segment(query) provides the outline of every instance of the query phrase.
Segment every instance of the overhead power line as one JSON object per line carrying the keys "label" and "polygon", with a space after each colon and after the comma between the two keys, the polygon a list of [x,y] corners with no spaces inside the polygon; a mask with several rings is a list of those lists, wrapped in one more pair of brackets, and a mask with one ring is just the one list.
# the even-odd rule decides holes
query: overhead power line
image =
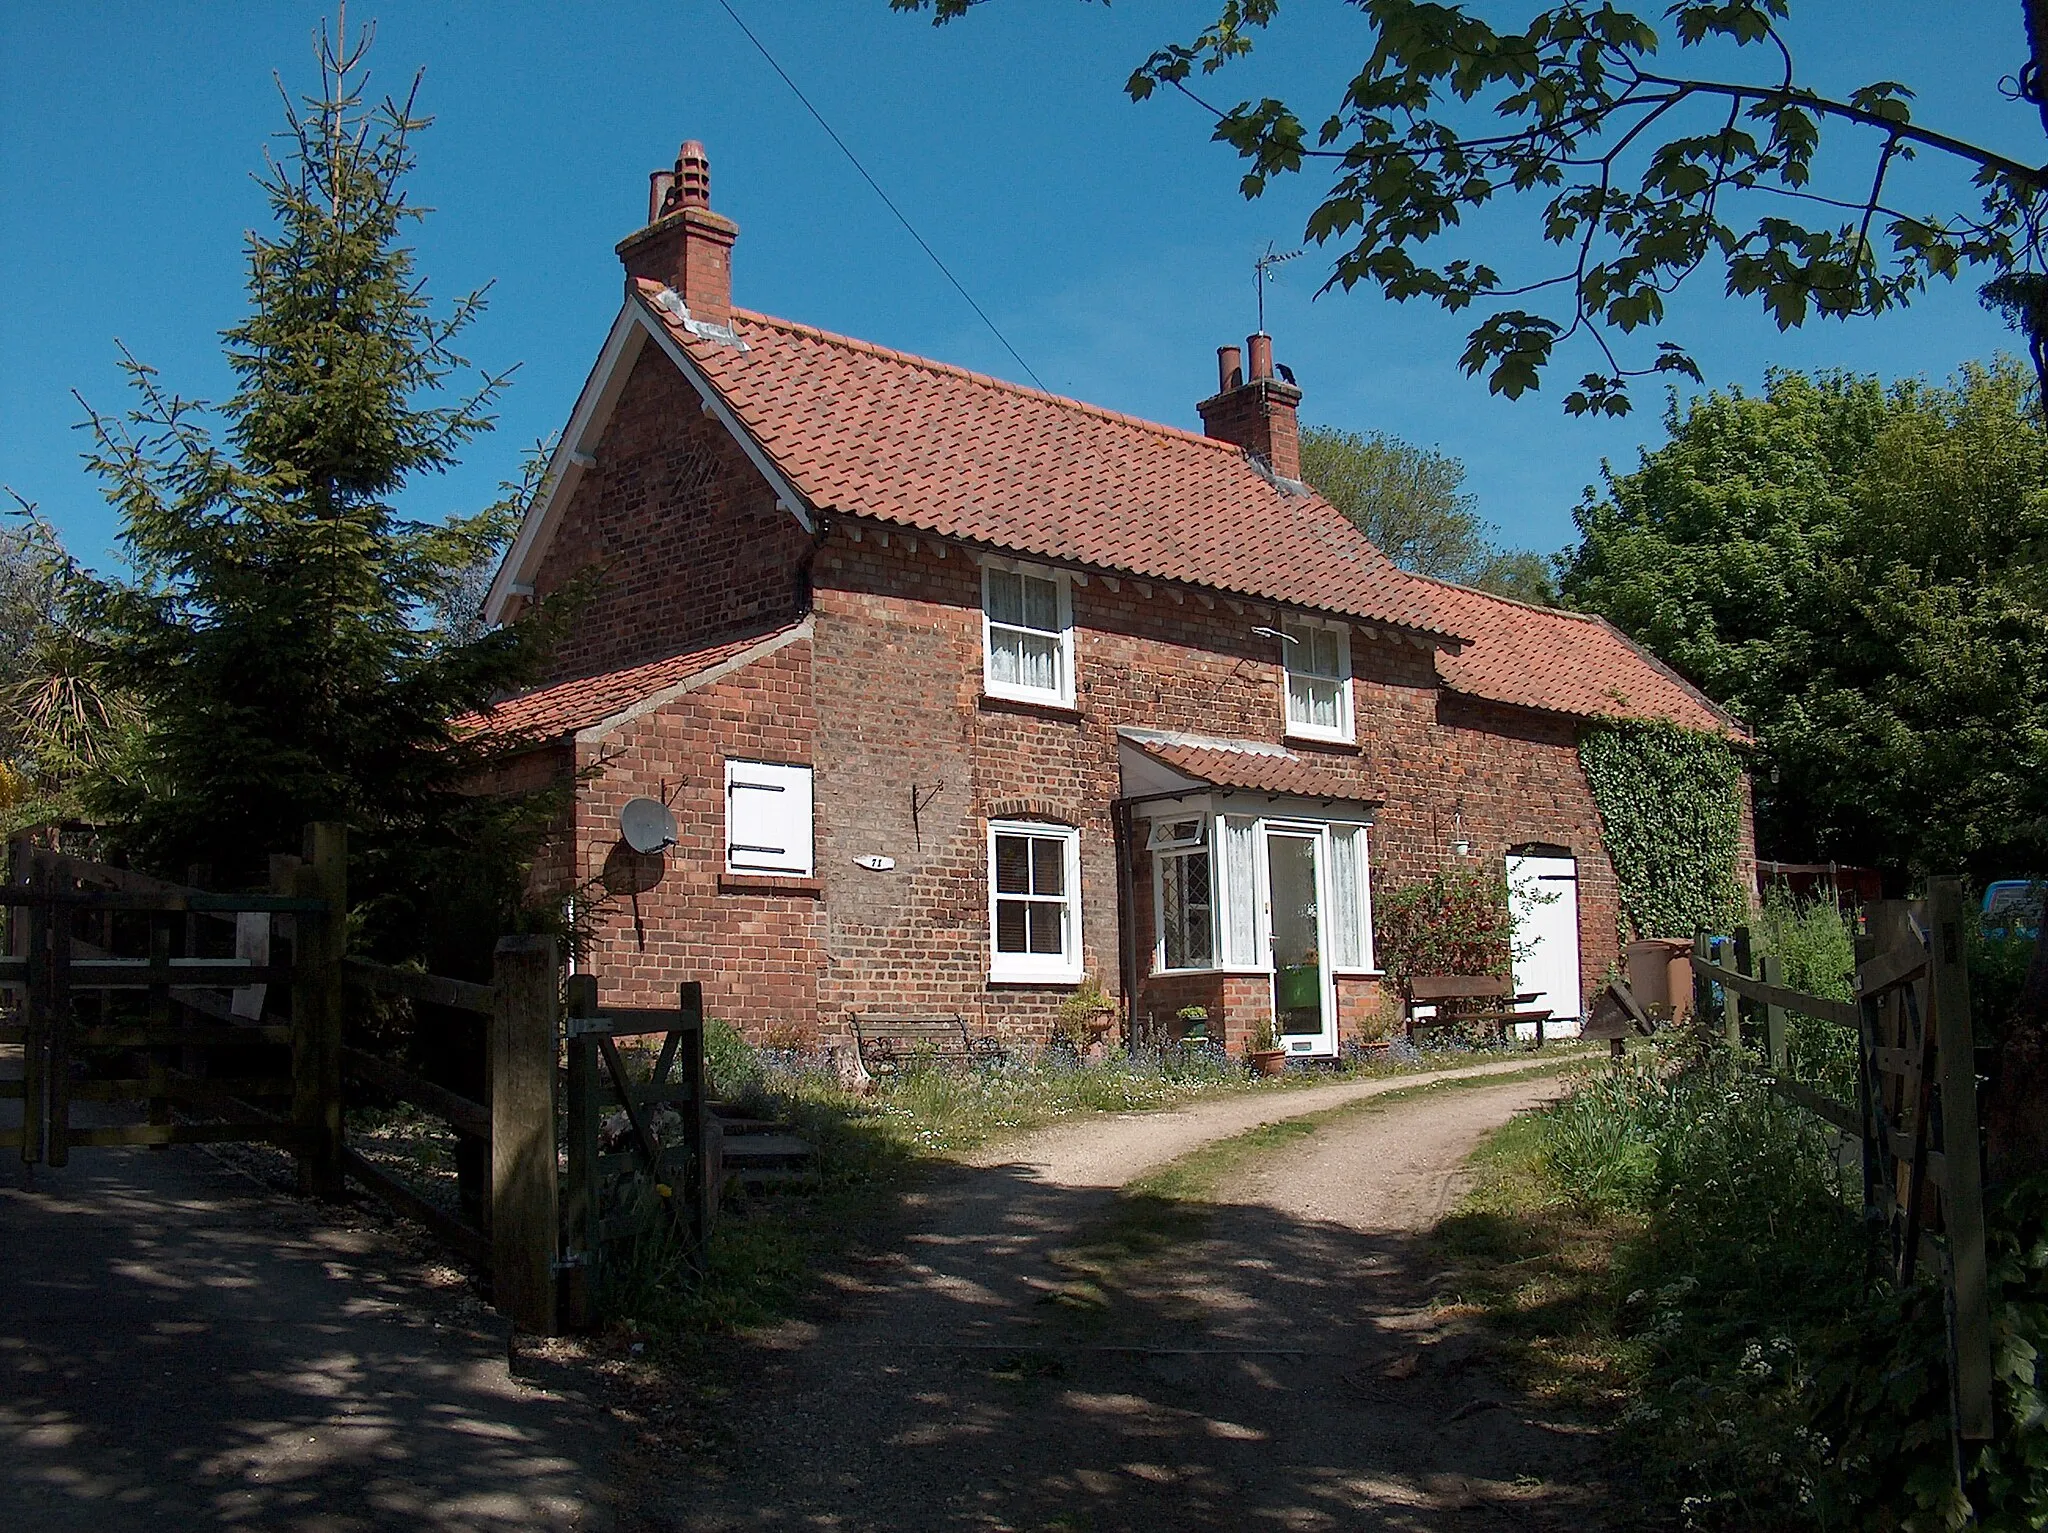
{"label": "overhead power line", "polygon": [[989,316],[865,167],[850,148],[727,0],[716,1],[845,156],[854,168],[1023,371],[1042,391],[1051,392]]}

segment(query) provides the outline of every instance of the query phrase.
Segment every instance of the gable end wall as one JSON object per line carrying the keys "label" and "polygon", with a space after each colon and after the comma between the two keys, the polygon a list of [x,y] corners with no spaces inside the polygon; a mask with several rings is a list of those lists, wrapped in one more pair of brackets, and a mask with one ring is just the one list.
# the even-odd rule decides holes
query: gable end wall
{"label": "gable end wall", "polygon": [[548,681],[588,675],[680,652],[710,640],[780,624],[801,615],[808,601],[805,581],[812,540],[790,513],[777,509],[773,491],[719,421],[705,415],[697,392],[656,345],[644,346],[616,406],[555,530],[535,579],[536,595],[552,594],[585,569],[601,568],[595,595],[556,650]]}

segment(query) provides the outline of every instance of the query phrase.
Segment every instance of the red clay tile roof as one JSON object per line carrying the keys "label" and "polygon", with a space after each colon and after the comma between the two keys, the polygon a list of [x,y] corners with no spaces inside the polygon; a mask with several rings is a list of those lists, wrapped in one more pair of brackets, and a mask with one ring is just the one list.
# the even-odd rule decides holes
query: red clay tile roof
{"label": "red clay tile roof", "polygon": [[660,285],[642,279],[637,286],[650,316],[663,324],[794,488],[818,508],[1133,576],[1185,583],[1432,633],[1444,633],[1427,591],[1409,580],[1331,505],[1313,493],[1289,493],[1261,474],[1235,446],[783,320],[735,310],[732,323],[745,349],[694,335],[653,301]]}
{"label": "red clay tile roof", "polygon": [[1484,699],[1575,716],[1657,718],[1746,742],[1750,739],[1742,724],[1599,617],[1535,606],[1431,580],[1448,625],[1472,640],[1460,650],[1439,652],[1438,673],[1453,690]]}
{"label": "red clay tile roof", "polygon": [[540,741],[558,738],[612,717],[664,689],[690,679],[788,631],[784,629],[771,634],[758,633],[624,669],[561,682],[495,703],[485,715],[469,714],[457,720],[458,728],[484,730],[497,735],[529,735]]}
{"label": "red clay tile roof", "polygon": [[1325,798],[1357,799],[1356,780],[1334,763],[1313,760],[1284,750],[1252,750],[1148,739],[1124,734],[1123,740],[1179,772],[1217,786]]}

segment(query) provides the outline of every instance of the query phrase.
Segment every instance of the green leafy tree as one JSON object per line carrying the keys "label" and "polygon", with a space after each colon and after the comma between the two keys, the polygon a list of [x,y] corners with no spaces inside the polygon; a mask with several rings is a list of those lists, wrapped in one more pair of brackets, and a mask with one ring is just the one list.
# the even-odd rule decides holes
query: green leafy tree
{"label": "green leafy tree", "polygon": [[303,821],[340,819],[359,831],[368,886],[415,903],[426,897],[419,868],[478,835],[476,803],[458,791],[492,758],[455,720],[531,676],[552,632],[548,621],[455,639],[432,622],[447,607],[453,572],[474,568],[502,541],[518,499],[433,526],[400,517],[392,501],[408,483],[451,467],[460,449],[488,429],[503,375],[477,374],[453,346],[484,304],[479,292],[442,307],[429,298],[404,234],[424,213],[404,191],[422,119],[411,94],[372,102],[363,67],[369,32],[351,42],[344,25],[319,37],[320,94],[286,106],[285,154],[262,177],[276,223],[247,240],[249,314],[223,337],[238,391],[216,410],[166,390],[153,369],[123,354],[138,403],[121,419],[93,414],[94,467],[119,513],[133,579],[97,584],[83,607],[112,675],[140,701],[143,724],[121,769],[95,781],[96,806],[141,857],[174,871],[197,859],[226,872],[296,843]]}
{"label": "green leafy tree", "polygon": [[80,819],[84,812],[79,793],[83,781],[117,761],[139,722],[133,700],[109,683],[102,657],[74,619],[73,602],[81,587],[81,575],[55,530],[18,495],[15,525],[0,527],[0,650],[11,658],[7,681],[0,681],[0,830],[8,831]]}
{"label": "green leafy tree", "polygon": [[[1369,50],[1336,100],[1303,107],[1272,96],[1213,106],[1195,86],[1245,57],[1282,15],[1281,0],[1222,0],[1215,20],[1188,41],[1160,48],[1129,77],[1128,93],[1141,101],[1163,88],[1183,93],[1215,116],[1214,137],[1247,162],[1240,186],[1253,199],[1279,179],[1316,170],[1330,178],[1305,237],[1337,250],[1327,286],[1376,285],[1389,297],[1484,313],[1468,335],[1461,365],[1510,398],[1536,387],[1561,346],[1577,342],[1594,365],[1563,400],[1568,412],[1625,413],[1631,379],[1658,373],[1700,378],[1697,366],[1678,342],[1635,343],[1664,320],[1668,295],[1691,279],[1718,277],[1730,295],[1757,301],[1779,326],[1882,313],[1971,268],[1989,275],[1983,296],[2024,332],[2048,390],[2048,291],[2042,222],[2048,178],[2038,143],[2005,154],[1915,120],[1908,86],[1882,79],[1842,92],[1819,90],[1798,67],[1782,30],[1793,0],[1675,0],[1658,23],[1610,3],[1576,0],[1534,9],[1523,26],[1496,27],[1461,6],[1418,0],[1352,0],[1369,29]],[[2048,129],[2048,3],[2021,0],[2022,27],[2007,41],[2017,93],[2039,105]],[[1507,203],[1557,254],[1525,270],[1499,270],[1498,241],[1467,231],[1467,219]],[[1947,207],[1910,213],[1894,201],[1894,178],[1916,156],[1959,170]],[[979,0],[890,0],[893,7],[953,20]]]}
{"label": "green leafy tree", "polygon": [[1301,476],[1337,508],[1399,567],[1539,603],[1555,598],[1546,560],[1534,552],[1500,550],[1490,543],[1474,497],[1463,489],[1465,465],[1452,455],[1415,446],[1384,432],[1362,434],[1325,426],[1310,426],[1301,431]]}
{"label": "green leafy tree", "polygon": [[1712,392],[1666,415],[1670,439],[1576,510],[1581,542],[1566,561],[1562,587],[1569,604],[1603,614],[1748,722],[1760,743],[1755,769],[1760,845],[1778,857],[2006,875],[2048,869],[2048,465],[2048,447],[2025,372],[2003,364],[1969,369],[1946,387],[1853,376],[1773,373],[1760,396]]}

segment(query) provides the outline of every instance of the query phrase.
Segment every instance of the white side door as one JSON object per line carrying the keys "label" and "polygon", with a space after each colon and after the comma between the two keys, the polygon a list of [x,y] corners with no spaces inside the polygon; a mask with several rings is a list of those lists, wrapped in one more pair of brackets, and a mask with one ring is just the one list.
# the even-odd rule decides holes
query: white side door
{"label": "white side door", "polygon": [[1576,864],[1571,856],[1509,855],[1506,861],[1515,944],[1514,979],[1517,991],[1536,995],[1529,1007],[1550,1009],[1551,1017],[1546,1026],[1565,1036],[1576,1034],[1582,1010]]}

